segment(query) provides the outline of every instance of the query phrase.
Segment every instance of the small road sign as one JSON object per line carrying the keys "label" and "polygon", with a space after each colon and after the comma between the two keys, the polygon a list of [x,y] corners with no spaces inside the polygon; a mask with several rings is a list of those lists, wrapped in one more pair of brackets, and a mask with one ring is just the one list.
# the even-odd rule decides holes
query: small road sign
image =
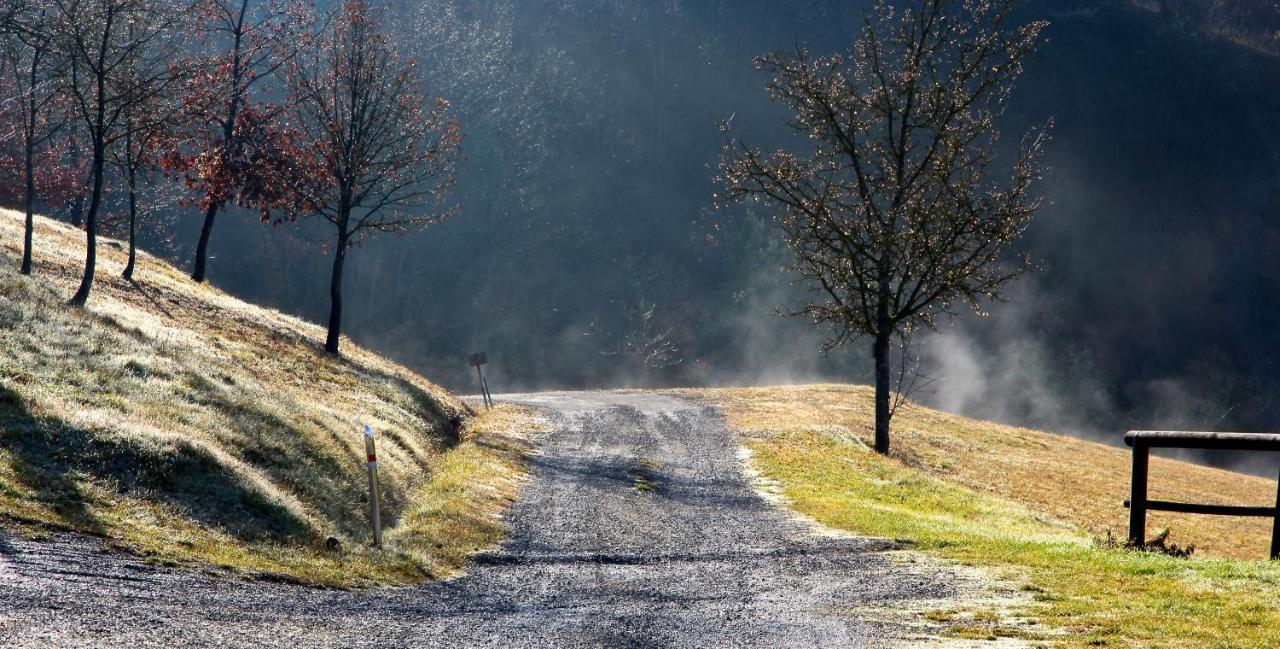
{"label": "small road sign", "polygon": [[483,400],[486,406],[490,408],[494,405],[486,381],[482,371],[481,366],[487,364],[487,355],[483,352],[478,352],[469,355],[469,364],[476,368],[480,388]]}

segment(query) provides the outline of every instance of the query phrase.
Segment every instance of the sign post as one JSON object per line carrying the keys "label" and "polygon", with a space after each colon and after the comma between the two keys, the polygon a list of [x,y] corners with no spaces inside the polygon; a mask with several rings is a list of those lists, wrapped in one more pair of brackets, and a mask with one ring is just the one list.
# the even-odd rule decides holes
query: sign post
{"label": "sign post", "polygon": [[365,447],[366,447],[371,509],[374,538],[374,546],[380,548],[382,544],[382,537],[380,519],[380,504],[378,484],[376,450],[373,431],[371,427],[365,425],[364,430]]}
{"label": "sign post", "polygon": [[483,352],[474,353],[469,356],[469,363],[476,368],[480,388],[483,401],[487,408],[492,408],[493,402],[487,383],[482,371],[481,366],[487,363],[487,355]]}

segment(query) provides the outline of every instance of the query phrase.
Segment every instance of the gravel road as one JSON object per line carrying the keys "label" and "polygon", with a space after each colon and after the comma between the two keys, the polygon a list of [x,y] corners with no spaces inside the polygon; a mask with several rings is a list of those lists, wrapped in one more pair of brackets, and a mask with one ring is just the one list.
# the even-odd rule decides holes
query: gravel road
{"label": "gravel road", "polygon": [[242,582],[144,565],[131,557],[104,551],[97,541],[70,536],[44,543],[0,536],[0,646],[566,646],[687,647],[880,646],[903,644],[913,631],[867,613],[955,595],[959,579],[945,571],[902,570],[885,555],[882,541],[825,537],[758,496],[742,473],[733,436],[710,410],[670,397],[634,393],[559,393],[499,397],[550,409],[557,431],[542,437],[532,476],[510,514],[512,534],[501,548],[479,556],[468,575],[426,586],[372,591],[331,591],[280,584]]}

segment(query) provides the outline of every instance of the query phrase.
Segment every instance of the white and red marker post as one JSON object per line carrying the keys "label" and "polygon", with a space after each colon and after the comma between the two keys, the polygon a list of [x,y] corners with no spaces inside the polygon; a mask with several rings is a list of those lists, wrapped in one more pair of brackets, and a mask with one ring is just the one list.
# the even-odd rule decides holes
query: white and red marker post
{"label": "white and red marker post", "polygon": [[370,426],[365,426],[363,431],[367,456],[368,473],[374,540],[374,547],[382,547],[382,537],[380,519],[380,506],[378,484],[376,450],[373,431]]}

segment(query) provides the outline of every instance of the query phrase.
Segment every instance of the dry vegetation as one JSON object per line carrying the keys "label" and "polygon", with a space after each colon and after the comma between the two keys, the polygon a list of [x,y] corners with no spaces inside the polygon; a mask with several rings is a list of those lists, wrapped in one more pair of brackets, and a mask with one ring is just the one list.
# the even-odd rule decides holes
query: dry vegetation
{"label": "dry vegetation", "polygon": [[[1124,449],[1054,434],[974,420],[908,404],[894,419],[893,457],[906,465],[949,482],[1015,500],[1095,537],[1126,536],[1128,511],[1121,505],[1128,497],[1131,455]],[[859,386],[818,385],[798,387],[715,390],[715,400],[724,406],[731,425],[740,429],[777,432],[818,429],[827,434],[870,441],[874,413],[871,389]],[[1157,499],[1205,503],[1273,505],[1276,498],[1276,481],[1154,456],[1151,463],[1150,496]],[[1197,554],[1246,559],[1264,558],[1269,548],[1271,525],[1270,519],[1205,516],[1151,511],[1148,529],[1169,528],[1172,542],[1196,545]]]}
{"label": "dry vegetation", "polygon": [[[60,223],[38,218],[35,276],[19,276],[20,215],[0,209],[0,418],[0,518],[32,535],[68,528],[116,539],[119,545],[163,562],[196,563],[247,574],[268,573],[324,584],[404,583],[458,571],[467,553],[494,542],[502,532],[498,514],[514,495],[522,469],[523,440],[534,419],[524,410],[500,409],[480,417],[447,392],[406,369],[348,343],[342,360],[322,353],[323,329],[277,312],[245,304],[213,288],[191,282],[181,270],[141,253],[135,284],[118,278],[126,256],[117,241],[100,245],[98,283],[85,311],[63,305],[77,284],[84,234]],[[377,430],[388,550],[370,551],[362,426]],[[450,445],[450,417],[469,418],[461,445]],[[330,536],[340,541],[340,553],[324,549]]]}
{"label": "dry vegetation", "polygon": [[[887,458],[871,452],[873,397],[870,387],[820,385],[810,386],[683,391],[719,408],[752,452],[755,469],[777,485],[790,506],[828,526],[857,533],[903,539],[932,554],[967,564],[987,567],[1029,593],[1036,603],[1021,613],[1020,624],[1004,624],[988,611],[937,611],[934,620],[959,620],[952,630],[959,637],[1013,636],[1035,642],[1076,646],[1207,647],[1280,647],[1280,566],[1266,560],[1269,521],[1153,513],[1149,530],[1170,527],[1173,541],[1200,547],[1192,560],[1121,550],[1097,542],[1109,530],[1123,538],[1127,513],[1121,504],[1127,495],[1130,455],[1122,449],[1050,434],[976,421],[907,404],[895,417],[894,452]],[[1268,504],[1275,500],[1276,482],[1172,460],[1152,458],[1152,496],[1190,501]]]}

